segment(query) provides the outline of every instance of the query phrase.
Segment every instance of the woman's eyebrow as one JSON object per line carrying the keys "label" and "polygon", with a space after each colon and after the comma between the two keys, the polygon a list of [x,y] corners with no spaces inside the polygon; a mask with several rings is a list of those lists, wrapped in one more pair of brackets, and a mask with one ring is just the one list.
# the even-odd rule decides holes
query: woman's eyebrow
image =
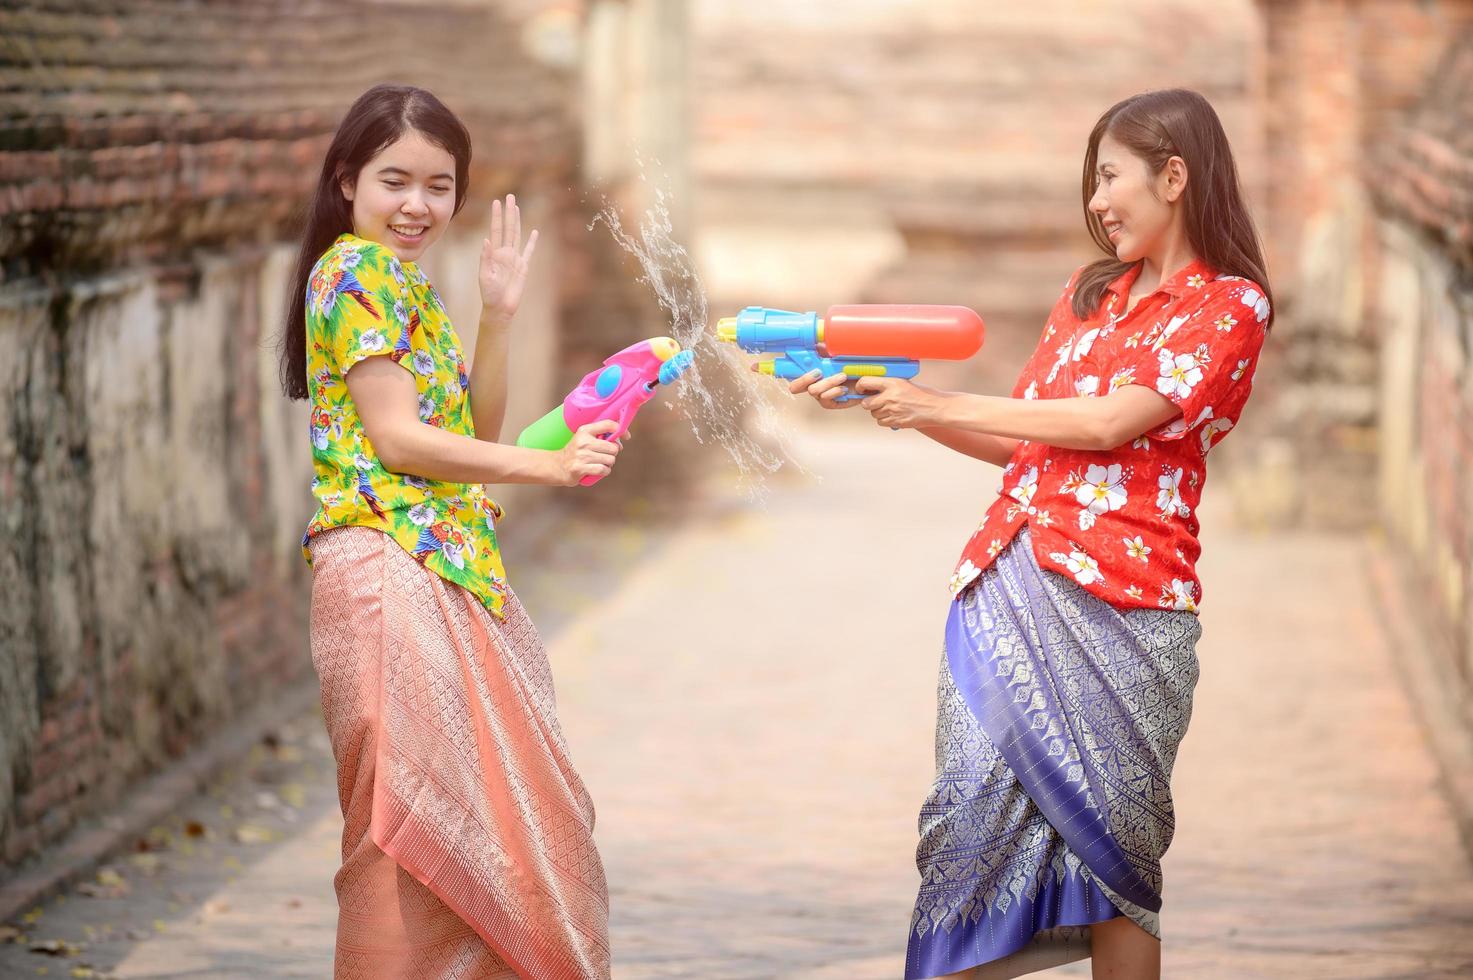
{"label": "woman's eyebrow", "polygon": [[[406,176],[411,176],[410,172],[402,168],[390,165],[382,168],[378,173],[380,176],[392,174]],[[447,173],[440,173],[431,176],[429,180],[454,180],[454,175]]]}

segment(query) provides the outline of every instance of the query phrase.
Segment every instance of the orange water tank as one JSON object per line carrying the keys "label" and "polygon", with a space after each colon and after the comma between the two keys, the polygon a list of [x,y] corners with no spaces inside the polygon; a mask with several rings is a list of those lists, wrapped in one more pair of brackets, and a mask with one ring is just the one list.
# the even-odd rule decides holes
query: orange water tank
{"label": "orange water tank", "polygon": [[985,327],[982,318],[972,309],[960,306],[905,304],[849,304],[831,306],[824,319],[821,340],[829,356],[857,356],[963,360],[976,354],[984,343]]}

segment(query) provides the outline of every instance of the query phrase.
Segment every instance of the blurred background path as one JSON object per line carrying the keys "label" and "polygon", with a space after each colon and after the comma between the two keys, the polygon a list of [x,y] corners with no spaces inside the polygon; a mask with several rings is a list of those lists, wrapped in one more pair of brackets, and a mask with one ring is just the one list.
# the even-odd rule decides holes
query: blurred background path
{"label": "blurred background path", "polygon": [[[907,434],[876,430],[855,417],[805,419],[796,446],[812,475],[776,480],[765,508],[712,489],[700,514],[660,541],[658,529],[584,524],[569,530],[545,566],[567,568],[596,539],[617,544],[599,572],[572,579],[558,598],[526,559],[519,577],[533,614],[550,630],[563,726],[599,809],[597,836],[610,877],[617,978],[899,978],[914,883],[915,816],[931,777],[935,683],[950,564],[995,483],[995,471]],[[1165,976],[1244,978],[1447,978],[1473,975],[1473,875],[1373,612],[1361,537],[1303,533],[1247,534],[1208,494],[1202,678],[1194,718],[1177,766],[1178,836],[1166,860]],[[0,976],[319,977],[329,975],[336,910],[331,887],[340,835],[331,757],[314,712],[289,725],[151,836],[147,850],[115,861],[92,883],[40,909],[25,926],[31,943],[56,942],[61,959],[0,944]],[[1081,964],[1051,975],[1088,976]]]}

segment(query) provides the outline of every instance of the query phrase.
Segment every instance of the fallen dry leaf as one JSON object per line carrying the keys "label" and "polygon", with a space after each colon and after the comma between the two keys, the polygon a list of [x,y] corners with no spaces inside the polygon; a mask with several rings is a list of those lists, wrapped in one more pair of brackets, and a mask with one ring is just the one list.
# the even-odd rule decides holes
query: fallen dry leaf
{"label": "fallen dry leaf", "polygon": [[254,824],[241,824],[234,830],[234,839],[238,842],[244,844],[255,844],[270,843],[278,838],[278,833],[270,828]]}
{"label": "fallen dry leaf", "polygon": [[97,882],[83,882],[76,887],[76,892],[86,897],[107,899],[124,897],[131,892],[131,886],[124,880],[121,884],[107,885]]}
{"label": "fallen dry leaf", "polygon": [[94,881],[84,882],[77,886],[76,891],[85,896],[96,898],[118,898],[131,893],[131,884],[121,876],[113,866],[104,866],[97,871]]}
{"label": "fallen dry leaf", "polygon": [[77,955],[81,952],[81,947],[63,940],[52,939],[34,942],[30,946],[30,952],[60,957],[69,957]]}

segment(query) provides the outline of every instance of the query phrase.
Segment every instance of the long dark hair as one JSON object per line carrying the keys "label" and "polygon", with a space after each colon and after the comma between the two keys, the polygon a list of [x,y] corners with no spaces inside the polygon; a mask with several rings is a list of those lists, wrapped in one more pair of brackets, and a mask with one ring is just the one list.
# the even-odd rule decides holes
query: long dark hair
{"label": "long dark hair", "polygon": [[313,266],[339,235],[352,231],[352,206],[342,193],[343,180],[353,180],[375,155],[412,130],[449,152],[456,162],[454,214],[462,208],[468,188],[471,151],[469,132],[458,118],[433,94],[419,87],[382,84],[369,89],[353,103],[344,117],[325,156],[319,182],[307,211],[299,253],[286,298],[285,327],[280,340],[280,378],[285,395],[296,401],[308,397],[306,370],[306,294]]}
{"label": "long dark hair", "polygon": [[1153,175],[1159,174],[1171,157],[1179,155],[1186,164],[1189,176],[1183,201],[1185,227],[1191,248],[1199,258],[1218,272],[1244,277],[1257,283],[1270,303],[1270,328],[1273,321],[1273,302],[1259,238],[1244,199],[1230,146],[1217,114],[1207,99],[1193,90],[1173,89],[1138,94],[1114,105],[1101,116],[1090,134],[1084,165],[1082,186],[1085,220],[1093,241],[1111,257],[1093,262],[1080,273],[1072,303],[1075,316],[1084,320],[1098,307],[1106,286],[1132,265],[1118,260],[1099,217],[1088,206],[1094,195],[1099,142],[1107,134],[1144,160]]}

